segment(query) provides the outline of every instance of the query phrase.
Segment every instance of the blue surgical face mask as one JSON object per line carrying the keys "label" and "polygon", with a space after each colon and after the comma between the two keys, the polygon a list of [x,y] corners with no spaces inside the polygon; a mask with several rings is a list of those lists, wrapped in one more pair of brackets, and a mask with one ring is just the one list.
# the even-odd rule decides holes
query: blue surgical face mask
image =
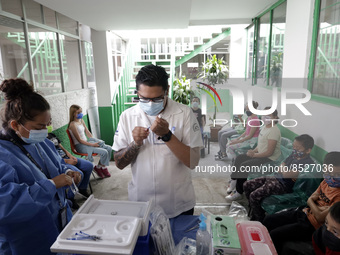
{"label": "blue surgical face mask", "polygon": [[26,137],[21,136],[21,139],[26,143],[31,144],[43,142],[46,138],[48,134],[48,130],[47,129],[35,130],[30,130],[26,129],[23,125],[21,125],[23,128],[29,132],[29,138],[24,138]]}
{"label": "blue surgical face mask", "polygon": [[197,102],[193,102],[192,105],[193,108],[198,108],[199,107],[199,103]]}
{"label": "blue surgical face mask", "polygon": [[83,117],[83,113],[79,113],[76,117],[78,119],[82,119]]}
{"label": "blue surgical face mask", "polygon": [[151,116],[155,116],[161,112],[164,108],[164,99],[163,102],[156,103],[151,101],[147,103],[145,103],[139,102],[139,105],[142,110],[148,115]]}
{"label": "blue surgical face mask", "polygon": [[246,114],[248,117],[252,115],[252,112],[248,110],[247,112],[246,110]]}
{"label": "blue surgical face mask", "polygon": [[296,158],[302,158],[303,157],[305,153],[301,151],[299,151],[295,149],[293,149],[293,157]]}
{"label": "blue surgical face mask", "polygon": [[264,123],[264,125],[267,125],[272,124],[272,121],[270,117],[268,116],[264,116],[263,115],[262,120]]}
{"label": "blue surgical face mask", "polygon": [[340,188],[340,177],[333,177],[329,175],[325,174],[324,175],[324,179],[325,181],[328,185],[329,186],[333,188]]}

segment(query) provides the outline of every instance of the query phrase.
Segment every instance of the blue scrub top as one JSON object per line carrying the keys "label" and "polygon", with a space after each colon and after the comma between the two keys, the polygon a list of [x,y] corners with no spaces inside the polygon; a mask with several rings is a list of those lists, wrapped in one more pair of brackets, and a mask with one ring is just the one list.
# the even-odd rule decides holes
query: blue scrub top
{"label": "blue scrub top", "polygon": [[[59,212],[61,208],[66,206],[67,210],[68,221],[72,218],[72,213],[66,202],[65,193],[66,187],[56,189],[55,185],[47,178],[53,178],[66,171],[66,167],[63,163],[62,158],[57,154],[54,144],[47,139],[43,142],[35,144],[26,144],[15,134],[13,130],[9,130],[8,133],[3,132],[0,136],[0,242],[0,254],[29,254],[42,255],[51,254],[50,247],[56,239],[60,232]],[[9,135],[16,139],[32,156],[38,164],[44,173],[22,152],[20,148],[7,139]]]}

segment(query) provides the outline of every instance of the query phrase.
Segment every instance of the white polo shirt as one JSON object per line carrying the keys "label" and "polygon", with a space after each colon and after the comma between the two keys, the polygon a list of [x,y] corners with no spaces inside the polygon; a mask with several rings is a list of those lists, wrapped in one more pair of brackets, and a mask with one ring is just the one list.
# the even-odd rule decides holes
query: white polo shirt
{"label": "white polo shirt", "polygon": [[[144,145],[140,148],[139,153],[135,161],[131,163],[132,173],[132,178],[128,188],[130,201],[147,201],[154,198],[156,204],[162,207],[169,218],[174,217],[188,210],[192,209],[195,205],[195,195],[191,177],[191,169],[187,167],[176,157],[162,140],[157,140],[158,136],[151,131],[148,138],[144,140]],[[162,118],[166,120],[169,124],[169,128],[179,141],[192,148],[203,146],[202,138],[199,125],[195,116],[191,109],[187,106],[178,103],[168,98],[168,101],[165,109],[162,113]],[[117,130],[114,137],[113,150],[118,151],[127,147],[133,141],[132,130],[137,126],[148,128],[152,125],[152,117],[147,116],[138,104],[137,105],[124,111],[121,115]]]}

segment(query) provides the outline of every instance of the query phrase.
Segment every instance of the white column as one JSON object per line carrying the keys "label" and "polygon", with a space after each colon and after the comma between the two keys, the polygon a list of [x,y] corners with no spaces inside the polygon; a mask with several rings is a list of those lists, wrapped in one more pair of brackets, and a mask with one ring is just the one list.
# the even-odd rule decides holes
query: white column
{"label": "white column", "polygon": [[92,29],[91,35],[92,39],[94,59],[95,71],[97,92],[98,104],[99,107],[106,106],[110,106],[113,98],[115,86],[114,82],[113,71],[113,64],[111,42],[111,33],[107,31],[97,31]]}
{"label": "white column", "polygon": [[309,64],[309,60],[311,45],[313,22],[314,0],[288,0],[287,3],[286,20],[286,24],[284,44],[283,74],[283,78],[303,78],[307,77]]}

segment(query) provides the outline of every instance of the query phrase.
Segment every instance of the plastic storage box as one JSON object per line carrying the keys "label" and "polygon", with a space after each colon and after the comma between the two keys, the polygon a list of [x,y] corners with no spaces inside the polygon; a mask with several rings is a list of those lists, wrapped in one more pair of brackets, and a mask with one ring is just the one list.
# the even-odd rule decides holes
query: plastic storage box
{"label": "plastic storage box", "polygon": [[212,246],[213,254],[220,254],[237,255],[241,254],[241,248],[237,231],[234,219],[231,217],[223,215],[224,216],[212,215],[210,220],[211,224],[212,242]]}
{"label": "plastic storage box", "polygon": [[[152,202],[135,202],[123,201],[101,200],[96,199],[91,195],[60,234],[55,242],[51,247],[51,252],[86,254],[96,254],[100,255],[107,254],[132,254],[139,236],[148,236],[149,218]],[[83,232],[89,235],[99,236],[100,240],[85,239],[78,240]]]}
{"label": "plastic storage box", "polygon": [[237,229],[241,245],[241,255],[276,255],[277,253],[269,234],[265,226],[259,222],[255,221],[246,221],[237,224]]}

